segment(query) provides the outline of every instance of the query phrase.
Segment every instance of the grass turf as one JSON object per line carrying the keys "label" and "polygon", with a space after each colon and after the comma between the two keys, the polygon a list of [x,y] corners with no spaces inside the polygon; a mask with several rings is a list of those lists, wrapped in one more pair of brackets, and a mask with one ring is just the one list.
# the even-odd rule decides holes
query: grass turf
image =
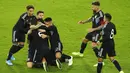
{"label": "grass turf", "polygon": [[[86,34],[87,32],[87,28],[91,28],[91,23],[84,25],[78,25],[77,23],[79,20],[86,19],[92,15],[91,6],[91,4],[92,0],[0,0],[0,35],[0,73],[44,73],[44,69],[29,69],[26,67],[27,51],[28,50],[27,45],[20,51],[14,55],[16,57],[16,61],[13,62],[15,66],[8,66],[5,64],[5,60],[10,47],[11,47],[11,38],[12,28],[18,19],[21,14],[26,11],[25,7],[30,4],[34,5],[36,7],[35,12],[39,10],[44,10],[45,12],[45,17],[49,16],[53,18],[53,20],[59,31],[61,39],[63,43],[64,47],[64,53],[71,55],[71,52],[75,51],[79,51],[80,46],[82,39]],[[130,1],[128,0],[101,0],[101,9],[105,12],[107,12],[111,13],[113,17],[112,21],[116,24],[117,28],[117,35],[115,36],[116,46],[117,56],[116,58],[120,63],[125,73],[130,73],[130,52],[129,54],[130,48],[130,44],[129,46],[130,40],[130,27],[129,29],[130,18],[129,14],[130,12],[129,7],[130,9]],[[74,63],[72,67],[69,67],[65,64],[63,64],[63,69],[59,70],[55,67],[49,67],[50,71],[49,73],[96,73],[96,68],[93,67],[93,64],[97,63],[96,59],[90,45],[90,42],[84,54],[85,56],[82,58],[74,58]],[[118,73],[118,72],[114,66],[110,61],[106,60],[105,61],[106,64],[103,69],[103,73]]]}

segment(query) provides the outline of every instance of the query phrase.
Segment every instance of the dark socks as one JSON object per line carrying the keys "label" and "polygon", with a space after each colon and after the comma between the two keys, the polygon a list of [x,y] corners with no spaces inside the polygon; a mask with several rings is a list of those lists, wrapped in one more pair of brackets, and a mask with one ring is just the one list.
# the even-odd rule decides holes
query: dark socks
{"label": "dark socks", "polygon": [[81,45],[80,53],[83,53],[87,45],[87,43],[83,43],[83,41]]}
{"label": "dark socks", "polygon": [[97,73],[101,73],[102,67],[103,66],[102,62],[98,62],[97,71]]}
{"label": "dark socks", "polygon": [[118,70],[120,73],[121,69],[120,65],[117,60],[114,60],[112,61],[115,66]]}
{"label": "dark socks", "polygon": [[71,57],[65,54],[62,54],[60,61],[63,62],[65,62],[65,59],[70,59]]}
{"label": "dark socks", "polygon": [[99,51],[97,47],[93,47],[93,50],[97,58],[98,56],[99,58],[98,53]]}
{"label": "dark socks", "polygon": [[10,60],[13,54],[14,54],[20,50],[20,49],[24,47],[15,46],[17,45],[12,45],[12,47],[10,49],[7,60]]}

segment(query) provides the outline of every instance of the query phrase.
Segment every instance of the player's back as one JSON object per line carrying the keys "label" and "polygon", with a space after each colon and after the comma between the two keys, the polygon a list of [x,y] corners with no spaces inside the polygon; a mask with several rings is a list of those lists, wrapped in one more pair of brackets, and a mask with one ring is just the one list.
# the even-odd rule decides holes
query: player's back
{"label": "player's back", "polygon": [[113,40],[114,36],[115,34],[116,36],[117,31],[116,33],[116,28],[114,24],[112,22],[108,22],[110,23],[104,25],[102,33],[103,37],[103,41],[106,42],[110,41],[110,40],[114,41],[114,38]]}
{"label": "player's back", "polygon": [[48,28],[48,29],[50,32],[50,39],[49,37],[50,41],[51,47],[56,46],[57,46],[58,42],[62,42],[60,41],[60,37],[57,29],[55,25],[53,25]]}
{"label": "player's back", "polygon": [[33,46],[38,48],[39,47],[43,47],[44,46],[49,47],[48,38],[42,39],[44,38],[42,38],[37,34],[41,33],[37,30],[33,30],[31,36],[32,40],[31,38],[30,46]]}

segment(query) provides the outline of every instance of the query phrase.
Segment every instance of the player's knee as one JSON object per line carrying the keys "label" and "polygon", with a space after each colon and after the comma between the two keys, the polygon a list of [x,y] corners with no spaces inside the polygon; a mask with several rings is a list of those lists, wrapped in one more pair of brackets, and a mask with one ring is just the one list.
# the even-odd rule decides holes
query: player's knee
{"label": "player's knee", "polygon": [[20,47],[24,47],[24,42],[19,42],[18,45]]}
{"label": "player's knee", "polygon": [[43,57],[42,62],[46,62],[46,59],[44,58]]}
{"label": "player's knee", "polygon": [[56,59],[60,59],[61,57],[61,52],[56,52]]}
{"label": "player's knee", "polygon": [[114,57],[109,57],[110,61],[112,62],[116,59]]}
{"label": "player's knee", "polygon": [[33,63],[31,62],[27,62],[27,66],[28,68],[32,68],[33,67]]}
{"label": "player's knee", "polygon": [[85,38],[84,38],[82,42],[85,43],[87,43],[89,40]]}
{"label": "player's knee", "polygon": [[102,58],[98,58],[98,62],[103,62],[103,59]]}
{"label": "player's knee", "polygon": [[97,43],[93,42],[92,43],[92,47],[97,47]]}

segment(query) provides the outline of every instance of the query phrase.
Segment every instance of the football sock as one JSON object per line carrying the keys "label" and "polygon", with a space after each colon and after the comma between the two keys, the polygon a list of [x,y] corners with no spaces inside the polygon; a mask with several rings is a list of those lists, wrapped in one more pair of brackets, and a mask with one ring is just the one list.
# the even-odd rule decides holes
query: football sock
{"label": "football sock", "polygon": [[97,47],[93,47],[93,50],[96,56],[97,57],[98,57],[98,53],[99,51]]}
{"label": "football sock", "polygon": [[120,65],[117,60],[114,60],[112,61],[115,66],[118,70],[120,73],[121,69]]}
{"label": "football sock", "polygon": [[81,45],[80,53],[83,53],[87,45],[87,43],[83,43],[83,41]]}
{"label": "football sock", "polygon": [[97,71],[97,73],[101,73],[102,67],[103,63],[102,65],[102,62],[98,62]]}

